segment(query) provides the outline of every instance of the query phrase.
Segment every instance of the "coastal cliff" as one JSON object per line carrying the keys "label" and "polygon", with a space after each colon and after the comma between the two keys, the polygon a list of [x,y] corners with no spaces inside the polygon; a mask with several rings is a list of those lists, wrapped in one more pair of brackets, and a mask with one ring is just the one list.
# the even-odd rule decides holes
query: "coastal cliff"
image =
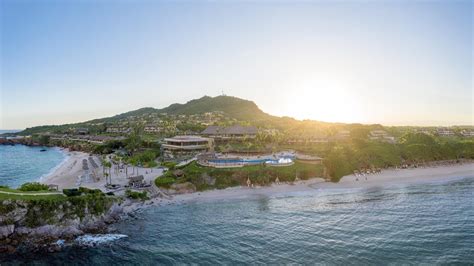
{"label": "coastal cliff", "polygon": [[27,200],[21,199],[8,199],[0,201],[0,253],[5,252],[14,252],[18,249],[25,249],[37,251],[47,251],[51,252],[60,250],[63,242],[71,241],[78,236],[88,233],[101,233],[107,231],[107,225],[117,221],[123,211],[120,199],[113,197],[81,197],[66,197],[60,200],[31,199]]}

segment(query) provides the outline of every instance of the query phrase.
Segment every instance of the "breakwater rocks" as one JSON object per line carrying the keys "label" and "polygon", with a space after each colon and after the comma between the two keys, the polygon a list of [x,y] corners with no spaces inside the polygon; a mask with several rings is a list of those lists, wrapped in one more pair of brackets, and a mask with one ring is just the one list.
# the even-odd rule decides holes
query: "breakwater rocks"
{"label": "breakwater rocks", "polygon": [[79,236],[86,234],[95,234],[108,232],[108,225],[109,225],[119,220],[123,212],[120,199],[111,199],[104,201],[92,201],[82,200],[77,202],[66,200],[57,201],[19,200],[6,200],[0,201],[0,253],[11,253],[24,250],[33,251],[50,252],[59,251],[65,243],[70,242]]}

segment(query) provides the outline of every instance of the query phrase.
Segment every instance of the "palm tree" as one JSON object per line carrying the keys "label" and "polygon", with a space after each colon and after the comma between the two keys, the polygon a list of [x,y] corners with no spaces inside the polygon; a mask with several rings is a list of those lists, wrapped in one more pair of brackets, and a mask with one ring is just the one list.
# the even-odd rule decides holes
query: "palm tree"
{"label": "palm tree", "polygon": [[142,142],[142,135],[143,129],[142,131],[142,126],[135,126],[126,141],[127,145],[126,146],[127,150],[132,154],[141,146]]}
{"label": "palm tree", "polygon": [[106,183],[109,184],[108,180],[107,182],[107,176],[109,179],[111,185],[112,183],[111,176],[112,178],[111,171],[112,163],[109,161],[104,161],[103,166],[103,167],[108,168],[108,174],[107,172],[105,173],[106,179]]}
{"label": "palm tree", "polygon": [[247,150],[247,154],[248,152],[247,156],[249,156],[250,152],[250,148],[251,148],[253,144],[249,141],[245,141],[245,146]]}

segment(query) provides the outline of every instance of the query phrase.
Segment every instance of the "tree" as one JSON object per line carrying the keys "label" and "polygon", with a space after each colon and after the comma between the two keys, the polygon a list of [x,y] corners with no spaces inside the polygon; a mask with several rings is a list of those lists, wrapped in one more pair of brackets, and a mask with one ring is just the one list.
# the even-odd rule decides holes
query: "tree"
{"label": "tree", "polygon": [[329,175],[333,181],[337,181],[343,176],[351,173],[356,168],[351,160],[352,157],[349,153],[351,152],[346,147],[336,146],[326,157],[323,162],[327,169]]}
{"label": "tree", "polygon": [[[108,168],[108,173],[106,172],[105,171],[104,175],[106,178],[106,183],[108,184],[112,184],[112,181],[111,176],[112,178],[111,171],[112,163],[109,161],[104,161],[103,164],[103,168],[104,166],[107,170]],[[108,176],[108,181],[107,179]]]}
{"label": "tree", "polygon": [[140,147],[142,143],[142,135],[143,129],[141,126],[137,126],[133,128],[132,131],[129,136],[126,140],[126,148],[129,152],[130,154],[134,154]]}

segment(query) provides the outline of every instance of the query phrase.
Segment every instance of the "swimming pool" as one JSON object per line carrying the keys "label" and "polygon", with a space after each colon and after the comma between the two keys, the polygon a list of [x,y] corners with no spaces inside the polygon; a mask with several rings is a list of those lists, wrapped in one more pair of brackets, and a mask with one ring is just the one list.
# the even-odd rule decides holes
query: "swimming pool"
{"label": "swimming pool", "polygon": [[293,158],[288,156],[289,157],[269,158],[248,159],[234,158],[209,159],[208,161],[210,164],[219,165],[255,165],[260,164],[281,165],[287,165],[293,163]]}

